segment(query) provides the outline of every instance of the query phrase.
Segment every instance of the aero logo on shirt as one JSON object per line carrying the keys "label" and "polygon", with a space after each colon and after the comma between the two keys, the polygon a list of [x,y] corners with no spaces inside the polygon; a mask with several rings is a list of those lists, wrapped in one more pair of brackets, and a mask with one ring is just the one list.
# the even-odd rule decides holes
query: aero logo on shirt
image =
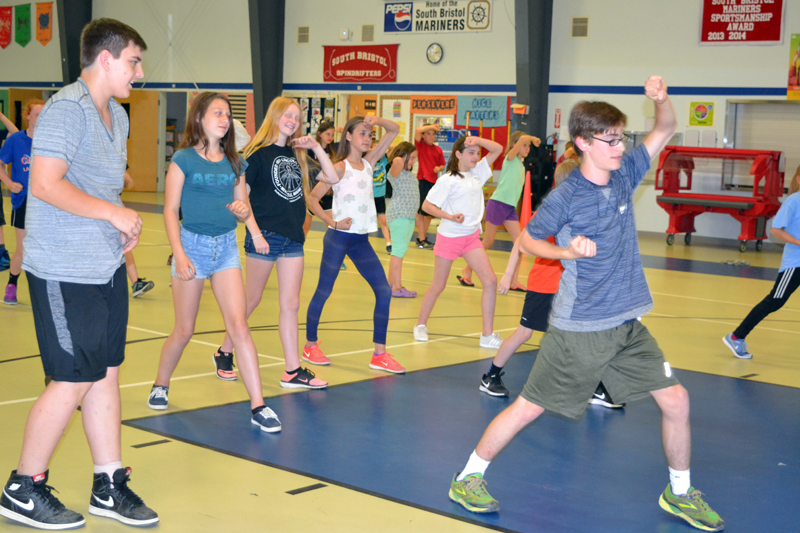
{"label": "aero logo on shirt", "polygon": [[213,185],[225,187],[232,186],[235,182],[236,176],[233,174],[208,174],[194,173],[192,176],[192,183],[198,185],[206,185],[213,186]]}
{"label": "aero logo on shirt", "polygon": [[302,198],[302,173],[299,165],[296,159],[284,156],[279,156],[274,159],[272,167],[272,175],[274,187],[277,194],[281,197],[290,202],[294,202]]}

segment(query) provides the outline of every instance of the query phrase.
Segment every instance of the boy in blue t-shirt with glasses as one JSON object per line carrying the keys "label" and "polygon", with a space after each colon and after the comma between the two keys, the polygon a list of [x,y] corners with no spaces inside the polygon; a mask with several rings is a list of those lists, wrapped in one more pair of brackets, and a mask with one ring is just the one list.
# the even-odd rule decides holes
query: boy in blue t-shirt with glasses
{"label": "boy in blue t-shirt with glasses", "polygon": [[[488,494],[483,475],[489,463],[519,432],[547,410],[576,419],[581,417],[600,380],[617,402],[628,402],[652,395],[662,412],[662,438],[671,480],[659,499],[659,506],[702,530],[717,531],[724,528],[723,521],[704,501],[700,492],[691,487],[689,467],[690,449],[689,400],[687,391],[678,383],[654,338],[638,319],[654,307],[641,263],[633,213],[634,192],[650,168],[650,162],[675,134],[676,116],[661,77],[651,76],[645,86],[645,95],[655,102],[655,125],[641,145],[624,155],[626,115],[606,102],[580,102],[570,111],[569,128],[576,152],[583,157],[580,167],[546,197],[520,238],[521,251],[538,257],[561,260],[565,268],[551,311],[549,326],[524,389],[516,401],[491,422],[465,467],[451,480],[450,498],[472,512],[497,512],[500,504]],[[546,241],[551,234],[556,236],[556,246]]]}

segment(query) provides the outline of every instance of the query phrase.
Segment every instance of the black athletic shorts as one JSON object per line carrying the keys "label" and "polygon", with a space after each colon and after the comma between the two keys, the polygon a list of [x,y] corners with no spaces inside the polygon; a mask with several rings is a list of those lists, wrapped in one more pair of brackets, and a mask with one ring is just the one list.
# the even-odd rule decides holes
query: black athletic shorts
{"label": "black athletic shorts", "polygon": [[546,332],[548,325],[548,319],[554,294],[539,293],[529,290],[526,294],[520,324],[524,327],[537,331]]}
{"label": "black athletic shorts", "polygon": [[24,230],[25,228],[25,219],[27,199],[25,199],[19,208],[12,210],[11,219],[11,226],[19,229]]}
{"label": "black athletic shorts", "polygon": [[0,226],[2,226],[6,225],[6,222],[4,214],[2,194],[0,192]]}
{"label": "black athletic shorts", "polygon": [[435,184],[425,180],[419,180],[420,204],[419,208],[418,213],[424,216],[431,217],[434,216],[422,210],[422,205],[426,198],[429,192]]}
{"label": "black athletic shorts", "polygon": [[386,212],[386,206],[385,197],[375,197],[374,200],[375,205],[377,214],[379,215],[387,213]]}
{"label": "black athletic shorts", "polygon": [[81,284],[45,280],[26,272],[27,276],[33,311],[36,333],[45,375],[52,376],[54,381],[77,382],[96,382],[106,378],[107,368],[120,366],[124,359],[128,313],[128,295],[126,267],[122,264],[108,283],[100,285]]}

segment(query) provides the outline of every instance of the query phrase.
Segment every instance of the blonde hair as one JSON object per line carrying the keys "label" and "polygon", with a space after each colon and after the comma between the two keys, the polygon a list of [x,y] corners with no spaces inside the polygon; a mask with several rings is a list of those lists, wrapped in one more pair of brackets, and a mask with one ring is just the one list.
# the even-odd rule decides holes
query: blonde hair
{"label": "blonde hair", "polygon": [[800,166],[799,165],[789,185],[788,190],[789,195],[796,193],[800,190]]}
{"label": "blonde hair", "polygon": [[[522,131],[516,130],[518,131],[513,132],[510,137],[508,143],[506,151],[504,155],[504,159],[507,158],[508,154],[513,148],[519,140],[525,133]],[[516,156],[519,157],[519,154]]]}
{"label": "blonde hair", "polygon": [[[294,104],[300,112],[301,108],[296,100],[285,97],[277,97],[271,103],[262,124],[250,142],[244,149],[244,158],[248,158],[259,149],[276,143],[279,136],[278,122],[287,109]],[[293,148],[294,154],[302,172],[302,182],[304,198],[307,202],[310,193],[309,166],[307,150],[300,148]],[[291,140],[300,138],[300,124],[297,129],[287,141],[287,147]]]}
{"label": "blonde hair", "polygon": [[557,166],[555,170],[554,177],[554,187],[560,185],[572,172],[576,168],[580,165],[580,161],[576,159],[567,159]]}

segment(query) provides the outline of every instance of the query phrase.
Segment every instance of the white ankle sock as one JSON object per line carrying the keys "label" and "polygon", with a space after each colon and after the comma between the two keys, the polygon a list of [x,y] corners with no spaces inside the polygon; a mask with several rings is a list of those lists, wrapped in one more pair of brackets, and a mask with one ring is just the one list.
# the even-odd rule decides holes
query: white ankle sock
{"label": "white ankle sock", "polygon": [[109,479],[113,482],[113,475],[116,470],[123,468],[122,462],[115,462],[104,465],[94,465],[94,474],[104,473],[108,475]]}
{"label": "white ankle sock", "polygon": [[460,481],[468,475],[476,473],[484,474],[491,461],[487,461],[479,457],[474,450],[462,472],[457,476],[457,481]]}
{"label": "white ankle sock", "polygon": [[681,471],[675,470],[670,467],[669,471],[672,493],[676,495],[683,495],[687,493],[691,487],[690,470]]}

